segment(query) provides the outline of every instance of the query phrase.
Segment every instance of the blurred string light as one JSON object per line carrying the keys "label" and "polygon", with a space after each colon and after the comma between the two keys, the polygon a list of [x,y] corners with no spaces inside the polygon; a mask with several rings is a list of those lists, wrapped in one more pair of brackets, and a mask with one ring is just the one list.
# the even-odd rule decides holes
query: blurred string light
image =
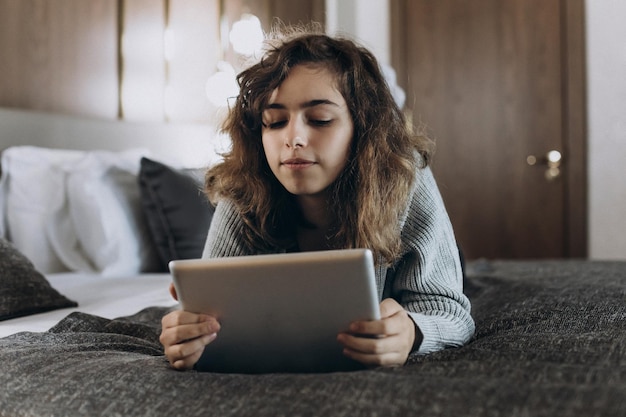
{"label": "blurred string light", "polygon": [[[243,14],[239,20],[233,23],[228,35],[228,39],[232,47],[234,52],[246,58],[250,58],[258,56],[261,54],[265,37],[259,18],[251,14]],[[206,94],[211,104],[219,108],[228,107],[229,100],[233,100],[239,94],[239,88],[236,79],[236,71],[232,64],[225,61],[220,61],[217,65],[217,72],[210,76],[206,83]]]}
{"label": "blurred string light", "polygon": [[164,31],[164,57],[167,62],[171,62],[175,58],[176,48],[176,41],[174,31],[171,27],[167,27]]}
{"label": "blurred string light", "polygon": [[233,24],[229,34],[229,39],[234,51],[239,54],[246,56],[253,56],[260,52],[262,48],[264,39],[264,35],[259,18],[251,14],[243,14],[241,18]]}
{"label": "blurred string light", "polygon": [[227,106],[230,99],[234,99],[239,94],[239,88],[236,79],[236,74],[235,70],[231,64],[221,60],[217,65],[217,72],[209,77],[206,84],[206,93],[209,100],[213,105],[219,108]]}
{"label": "blurred string light", "polygon": [[176,54],[176,43],[174,31],[170,26],[170,4],[169,0],[165,0],[165,28],[163,34],[163,54],[165,66],[165,80],[163,94],[163,108],[165,120],[170,121],[176,109],[180,104],[177,99],[176,91],[174,89],[172,85],[171,74],[171,66]]}

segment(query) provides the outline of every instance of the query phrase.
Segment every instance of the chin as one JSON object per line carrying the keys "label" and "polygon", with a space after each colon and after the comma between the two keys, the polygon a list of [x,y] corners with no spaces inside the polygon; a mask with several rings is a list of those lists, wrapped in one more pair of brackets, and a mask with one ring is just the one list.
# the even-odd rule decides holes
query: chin
{"label": "chin", "polygon": [[314,183],[301,181],[297,182],[291,181],[280,182],[286,190],[286,191],[295,196],[308,196],[313,197],[317,196],[324,195],[328,189],[329,185],[322,183]]}

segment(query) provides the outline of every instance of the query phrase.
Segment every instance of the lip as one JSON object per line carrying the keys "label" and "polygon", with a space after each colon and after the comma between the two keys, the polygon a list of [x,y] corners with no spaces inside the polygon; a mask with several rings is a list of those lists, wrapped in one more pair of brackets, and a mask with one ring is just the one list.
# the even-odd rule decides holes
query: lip
{"label": "lip", "polygon": [[291,169],[304,169],[309,167],[315,164],[315,162],[313,161],[300,158],[291,158],[281,162],[281,165],[285,166]]}

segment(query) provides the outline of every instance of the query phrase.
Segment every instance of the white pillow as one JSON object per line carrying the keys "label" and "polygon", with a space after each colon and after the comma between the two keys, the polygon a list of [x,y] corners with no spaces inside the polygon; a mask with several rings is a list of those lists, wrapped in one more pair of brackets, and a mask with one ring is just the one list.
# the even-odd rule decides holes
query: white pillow
{"label": "white pillow", "polygon": [[6,179],[7,176],[5,174],[2,170],[2,162],[0,158],[0,238],[8,239],[6,228],[6,211],[7,189],[8,185]]}
{"label": "white pillow", "polygon": [[[137,180],[141,157],[148,154],[146,150],[132,150],[118,153],[103,151],[89,152],[77,162],[70,164],[65,164],[62,168],[66,174],[67,212],[76,237],[75,242],[68,238],[67,233],[59,220],[54,218],[49,228],[52,240],[66,243],[57,247],[60,257],[74,268],[81,270],[88,266],[105,275],[122,275],[155,270],[158,264],[157,253],[141,210],[140,193]],[[61,213],[60,218],[66,217]]]}
{"label": "white pillow", "polygon": [[19,251],[29,258],[37,269],[44,273],[65,271],[69,270],[58,257],[45,232],[50,215],[58,210],[64,203],[65,188],[64,173],[57,168],[66,163],[71,164],[83,157],[85,153],[81,151],[55,150],[28,146],[10,147],[3,151],[1,164],[3,173],[2,182],[2,190],[4,205],[5,234]]}
{"label": "white pillow", "polygon": [[150,156],[148,151],[139,149],[124,152],[92,151],[72,151],[23,146],[6,149],[2,155],[3,178],[0,182],[0,198],[4,199],[6,235],[16,247],[30,259],[38,270],[44,273],[71,271],[100,272],[107,275],[134,274],[155,269],[158,264],[157,253],[148,231],[146,222],[141,215],[141,208],[137,178],[141,156]]}

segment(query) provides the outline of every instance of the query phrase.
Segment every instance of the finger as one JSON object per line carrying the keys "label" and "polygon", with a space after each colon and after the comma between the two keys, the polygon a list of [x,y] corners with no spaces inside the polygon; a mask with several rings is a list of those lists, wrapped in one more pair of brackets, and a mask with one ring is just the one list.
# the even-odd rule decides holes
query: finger
{"label": "finger", "polygon": [[[387,319],[375,322],[366,322],[366,325],[371,326],[373,331],[377,331],[376,327],[382,322],[393,323],[383,327],[374,337],[363,337],[362,332],[358,334],[343,333],[338,335],[338,339],[346,349],[355,353],[359,353],[369,355],[386,355],[393,353],[394,363],[404,363],[414,345],[415,339],[415,326],[413,322],[406,313],[399,313]],[[374,363],[379,360],[370,358],[366,363]]]}
{"label": "finger", "polygon": [[409,351],[403,343],[400,337],[394,337],[375,339],[360,338],[347,334],[341,334],[338,338],[344,346],[343,353],[345,356],[369,366],[388,366],[403,365],[407,360]]}
{"label": "finger", "polygon": [[170,283],[169,290],[170,293],[173,299],[178,301],[177,292],[175,287],[173,283]]}
{"label": "finger", "polygon": [[379,336],[391,336],[399,334],[403,332],[406,325],[405,321],[409,318],[405,311],[401,309],[394,314],[386,317],[380,320],[352,322],[349,328],[350,332],[358,335]]}
{"label": "finger", "polygon": [[193,369],[193,367],[198,361],[202,354],[201,350],[194,355],[180,360],[170,361],[172,367],[178,370],[188,370]]}
{"label": "finger", "polygon": [[405,358],[397,352],[389,352],[381,354],[370,354],[348,349],[344,349],[344,355],[349,358],[368,366],[397,366],[402,365],[406,362],[406,358]]}
{"label": "finger", "polygon": [[204,336],[179,344],[168,346],[165,350],[165,354],[172,366],[177,369],[190,369],[199,359],[203,352],[205,347],[213,341],[218,336],[214,332],[213,334]]}
{"label": "finger", "polygon": [[162,319],[162,327],[167,328],[174,327],[187,324],[202,323],[211,323],[213,325],[220,326],[216,319],[212,316],[202,314],[198,314],[192,313],[182,310],[176,310],[165,315]]}
{"label": "finger", "polygon": [[162,331],[160,337],[160,342],[165,346],[178,344],[204,336],[216,333],[220,330],[216,328],[209,322],[204,323],[192,324],[167,328]]}
{"label": "finger", "polygon": [[[206,335],[217,333],[220,329],[219,323],[213,318],[209,316],[201,316],[178,311],[178,312],[171,313],[163,318],[163,322],[162,331],[160,337],[160,342],[165,346],[177,344]],[[185,323],[189,320],[193,322],[186,324],[179,323]]]}
{"label": "finger", "polygon": [[338,340],[344,347],[349,350],[366,354],[380,354],[392,352],[397,350],[398,343],[399,341],[397,337],[385,337],[381,338],[361,337],[346,333],[343,333],[338,336]]}

